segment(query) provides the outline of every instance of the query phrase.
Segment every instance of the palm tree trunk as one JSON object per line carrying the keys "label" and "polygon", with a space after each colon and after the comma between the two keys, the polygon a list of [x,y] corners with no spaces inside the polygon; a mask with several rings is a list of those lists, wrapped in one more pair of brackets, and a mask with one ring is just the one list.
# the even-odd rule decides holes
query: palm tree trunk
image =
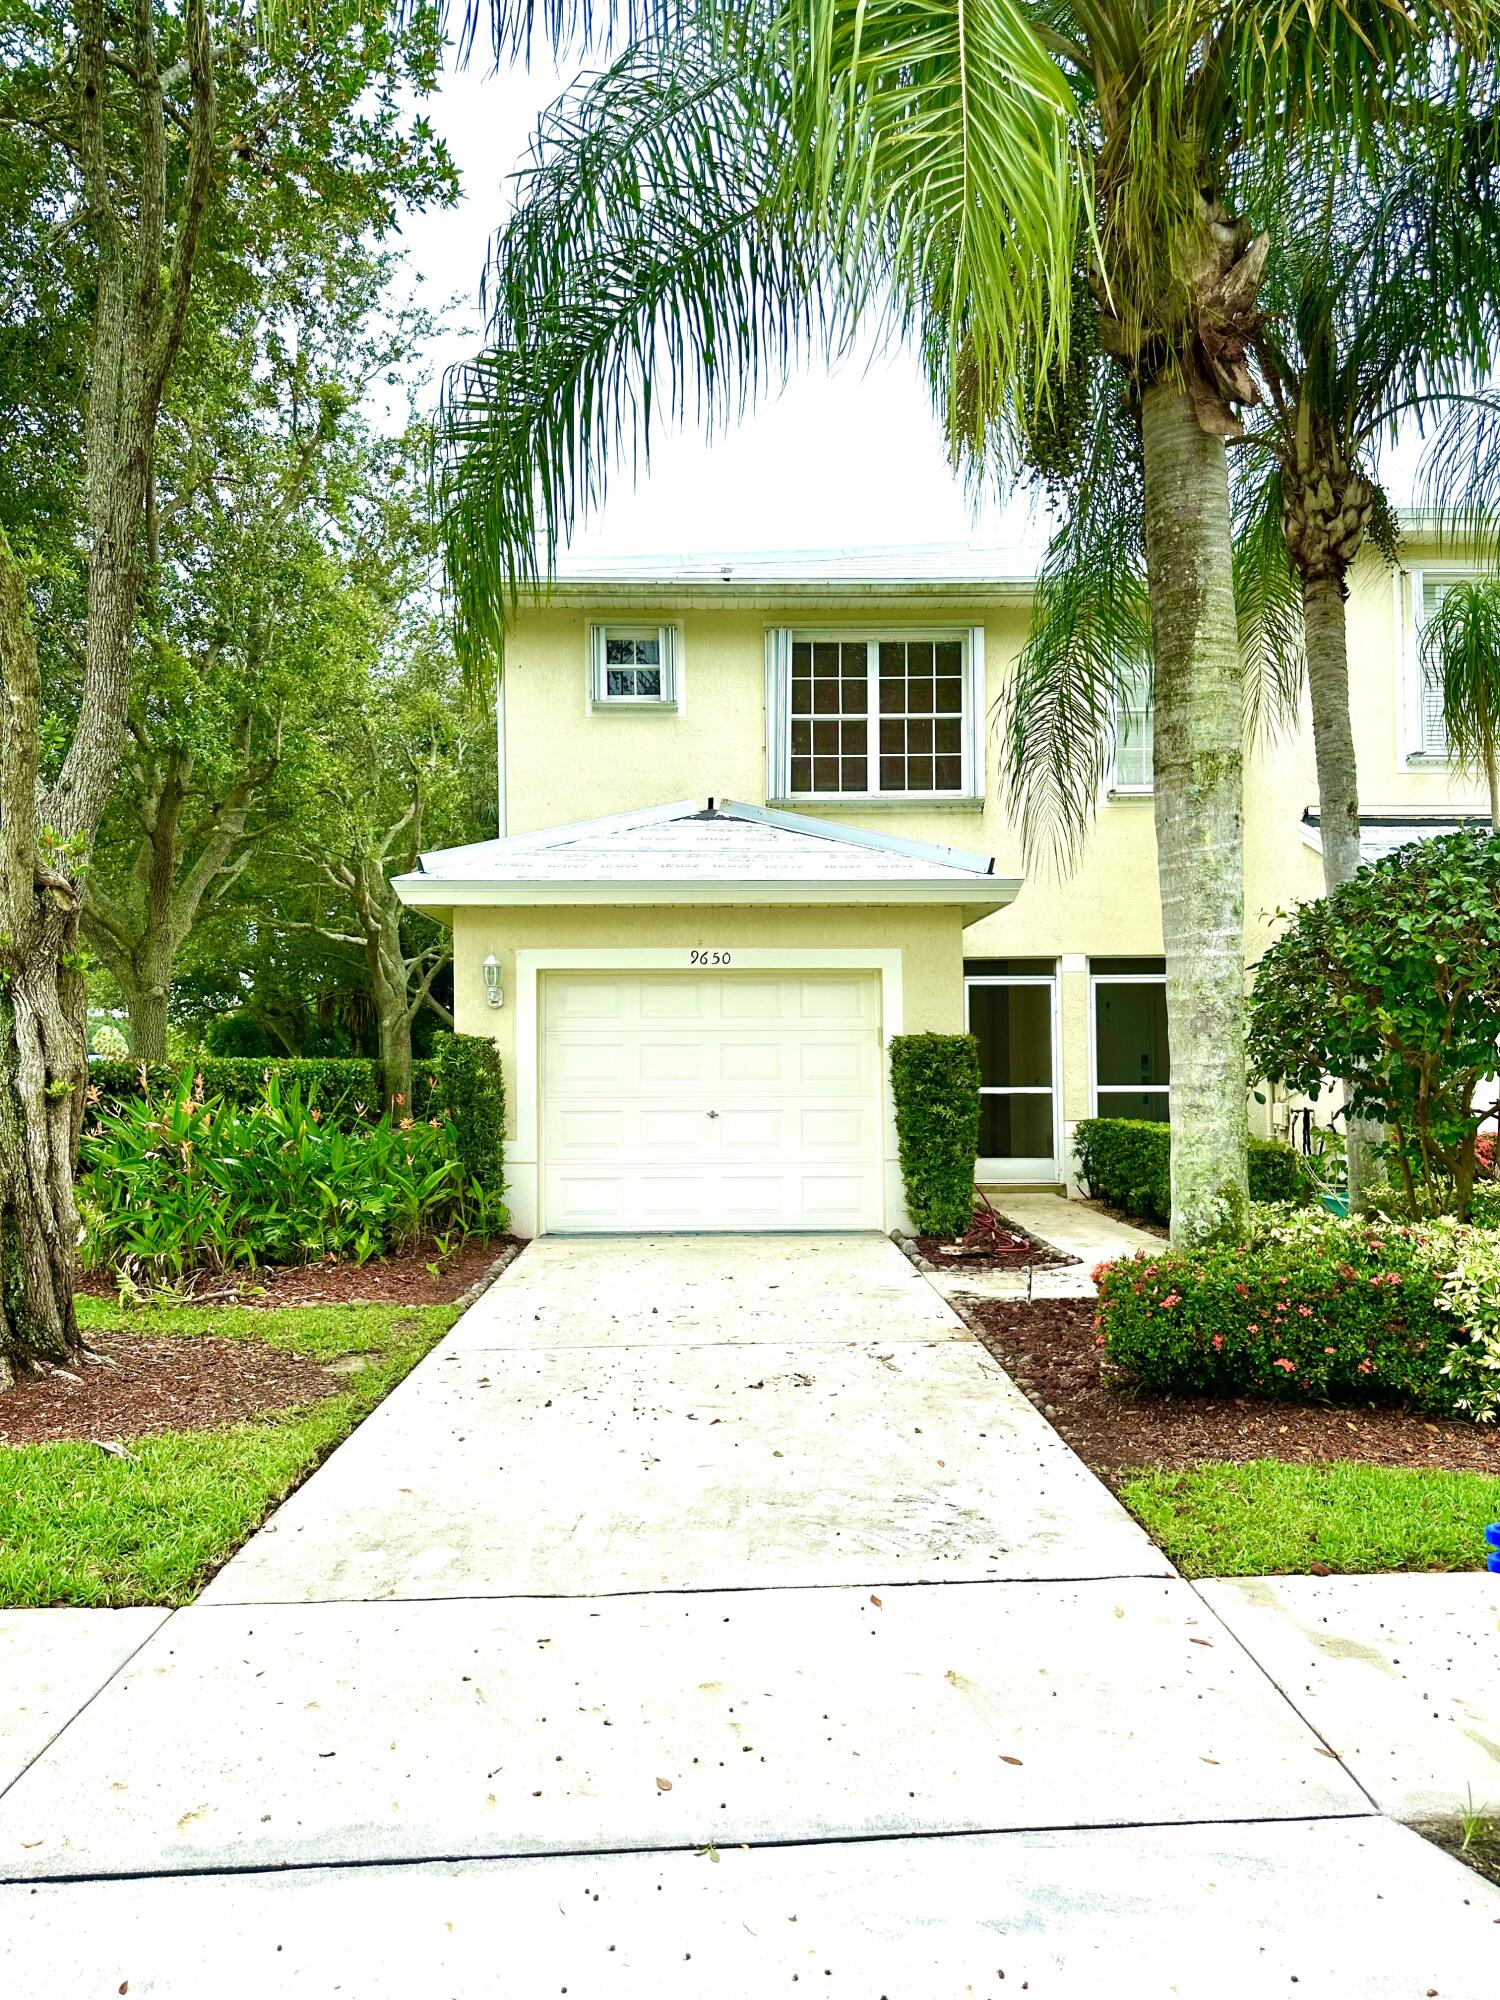
{"label": "palm tree trunk", "polygon": [[1305,577],[1302,587],[1307,663],[1317,773],[1325,887],[1329,892],[1353,877],[1360,864],[1360,831],[1357,774],[1349,695],[1346,591],[1341,578],[1331,573]]}
{"label": "palm tree trunk", "polygon": [[1247,1098],[1243,1038],[1244,995],[1241,680],[1231,569],[1231,530],[1225,450],[1222,439],[1203,431],[1185,389],[1163,382],[1145,390],[1142,407],[1145,483],[1144,518],[1154,657],[1154,785],[1171,1065],[1172,1241],[1189,1246],[1238,1234],[1247,1202]]}
{"label": "palm tree trunk", "polygon": [[[1317,775],[1325,892],[1330,892],[1354,877],[1361,862],[1357,766],[1352,730],[1347,645],[1347,587],[1342,575],[1331,571],[1304,575],[1302,586],[1307,667]],[[1350,1211],[1359,1211],[1365,1206],[1365,1191],[1374,1178],[1375,1150],[1382,1134],[1379,1124],[1346,1115],[1346,1168]]]}

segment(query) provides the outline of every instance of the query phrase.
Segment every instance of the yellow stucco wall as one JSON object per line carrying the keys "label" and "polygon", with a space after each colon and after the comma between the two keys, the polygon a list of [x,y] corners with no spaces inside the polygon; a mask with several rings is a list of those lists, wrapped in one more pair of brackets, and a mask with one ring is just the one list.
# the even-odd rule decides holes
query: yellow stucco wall
{"label": "yellow stucco wall", "polygon": [[[522,610],[506,643],[507,830],[512,834],[683,798],[727,797],[765,804],[765,635],[770,626],[984,626],[988,706],[997,702],[1025,639],[1029,610],[1022,591],[957,589],[947,597],[830,589],[815,600],[750,586],[714,603],[635,583],[607,596],[596,591],[568,605]],[[571,945],[721,946],[886,945],[902,952],[908,1027],[954,1028],[963,1024],[962,957],[1058,960],[1062,1118],[1067,1126],[1090,1112],[1088,959],[1158,955],[1162,949],[1151,798],[1104,797],[1084,853],[1066,869],[1030,858],[997,795],[995,743],[988,738],[985,799],[946,807],[863,807],[809,800],[804,810],[849,824],[994,855],[998,872],[1025,878],[1016,902],[960,934],[955,912],[872,909],[460,911],[457,916],[458,1026],[495,1033],[512,1074],[514,1011],[484,1008],[479,963],[493,949],[512,985],[515,951]],[[1368,554],[1355,568],[1349,608],[1351,691],[1363,806],[1369,811],[1417,811],[1481,803],[1480,792],[1444,767],[1412,763],[1408,715],[1415,664],[1414,579]],[[1303,812],[1318,799],[1306,703],[1297,724],[1253,743],[1246,770],[1246,963],[1253,965],[1276,929],[1276,912],[1321,890],[1320,858],[1303,833]],[[679,711],[593,711],[588,694],[587,627],[609,619],[670,622],[680,631]],[[1417,569],[1429,552],[1413,543],[1407,560]]]}

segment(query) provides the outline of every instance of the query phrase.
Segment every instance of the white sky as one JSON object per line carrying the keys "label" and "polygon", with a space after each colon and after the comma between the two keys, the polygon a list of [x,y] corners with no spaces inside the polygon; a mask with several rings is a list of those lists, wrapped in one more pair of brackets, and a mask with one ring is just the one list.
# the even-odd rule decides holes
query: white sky
{"label": "white sky", "polygon": [[[831,374],[820,366],[806,370],[779,396],[709,442],[693,429],[673,435],[658,427],[649,468],[633,486],[627,469],[613,477],[607,505],[575,535],[571,557],[876,546],[978,540],[1009,546],[1041,543],[1024,503],[972,513],[959,478],[951,472],[915,361],[898,354],[879,360],[855,356]],[[441,94],[424,107],[455,157],[465,193],[455,210],[420,217],[409,232],[408,249],[423,301],[435,312],[456,297],[452,334],[433,347],[430,360],[436,371],[463,359],[479,345],[478,286],[491,236],[509,201],[508,178],[521,162],[538,116],[568,80],[544,61],[491,75],[487,58],[477,57],[467,69],[450,73]]]}
{"label": "white sky", "polygon": [[[897,353],[877,361],[855,356],[833,372],[811,365],[783,393],[710,442],[694,429],[673,435],[659,427],[649,469],[633,484],[627,469],[615,474],[605,509],[577,528],[570,557],[806,549],[973,541],[1039,552],[1045,538],[1026,501],[990,502],[976,515],[948,464],[915,361]],[[478,288],[490,239],[509,202],[509,178],[523,157],[537,118],[577,65],[560,74],[545,58],[491,75],[487,57],[477,57],[466,69],[450,71],[441,93],[423,107],[451,149],[462,178],[463,197],[455,209],[418,218],[407,241],[421,299],[435,312],[458,301],[429,357],[436,374],[479,346]],[[1411,454],[1403,450],[1387,468],[1396,501],[1408,499]]]}

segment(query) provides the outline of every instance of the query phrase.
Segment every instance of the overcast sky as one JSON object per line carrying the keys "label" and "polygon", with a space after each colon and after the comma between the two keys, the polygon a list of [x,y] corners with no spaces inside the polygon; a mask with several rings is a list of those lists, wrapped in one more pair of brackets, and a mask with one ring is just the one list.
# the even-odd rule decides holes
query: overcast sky
{"label": "overcast sky", "polygon": [[[899,354],[878,360],[855,356],[833,372],[810,366],[781,395],[711,442],[696,432],[658,435],[649,469],[633,485],[627,472],[616,476],[606,508],[578,529],[570,557],[880,546],[970,541],[1039,551],[1044,538],[1026,502],[988,503],[976,516],[949,465],[915,362]],[[478,287],[491,235],[506,211],[510,177],[522,159],[537,118],[567,80],[544,61],[491,74],[485,58],[450,73],[440,94],[425,107],[454,154],[465,192],[456,209],[418,219],[407,242],[422,298],[434,311],[456,298],[450,334],[435,345],[431,359],[436,372],[474,351],[479,341]],[[1393,463],[1394,498],[1405,501],[1407,481]]]}

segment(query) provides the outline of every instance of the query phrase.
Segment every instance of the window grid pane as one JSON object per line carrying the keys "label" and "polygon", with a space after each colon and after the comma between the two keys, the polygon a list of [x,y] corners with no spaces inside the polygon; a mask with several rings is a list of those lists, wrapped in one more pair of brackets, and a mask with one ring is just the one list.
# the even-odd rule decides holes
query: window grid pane
{"label": "window grid pane", "polygon": [[606,630],[603,635],[602,683],[597,691],[607,700],[664,701],[667,693],[664,677],[662,640],[659,633],[632,633]]}
{"label": "window grid pane", "polygon": [[963,646],[958,640],[884,639],[878,646],[878,681],[880,717],[878,782],[881,792],[961,792],[963,785]]}
{"label": "window grid pane", "polygon": [[866,641],[797,640],[792,647],[791,788],[793,793],[864,792],[868,787],[868,647]]}

